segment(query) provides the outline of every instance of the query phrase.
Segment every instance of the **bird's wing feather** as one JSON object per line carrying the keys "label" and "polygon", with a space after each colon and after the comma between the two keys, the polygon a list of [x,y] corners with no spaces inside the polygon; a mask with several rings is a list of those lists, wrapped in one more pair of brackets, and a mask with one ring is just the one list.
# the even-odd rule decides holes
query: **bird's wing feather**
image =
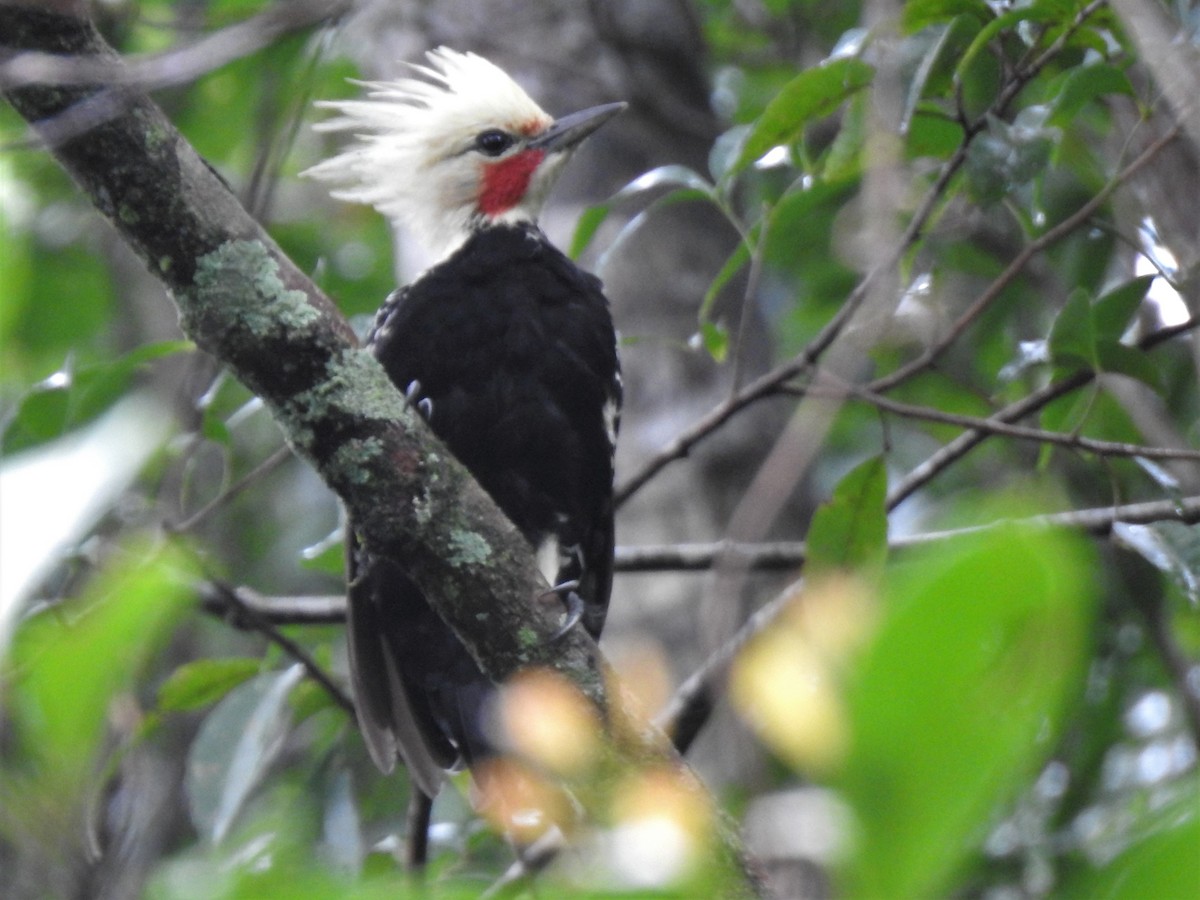
{"label": "bird's wing feather", "polygon": [[376,587],[370,571],[363,571],[357,560],[357,541],[351,528],[347,544],[350,578],[348,589],[347,631],[352,685],[356,700],[357,718],[370,755],[382,772],[391,773],[397,758],[402,759],[414,783],[428,797],[436,796],[443,779],[443,763],[433,757],[425,730],[413,708],[391,652],[385,644],[386,634],[375,595]]}

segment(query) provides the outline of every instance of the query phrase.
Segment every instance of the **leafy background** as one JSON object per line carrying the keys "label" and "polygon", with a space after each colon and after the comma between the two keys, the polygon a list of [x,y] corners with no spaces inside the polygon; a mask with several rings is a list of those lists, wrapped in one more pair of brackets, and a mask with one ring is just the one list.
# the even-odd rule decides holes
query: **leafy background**
{"label": "leafy background", "polygon": [[[701,0],[687,5],[688,65],[646,37],[648,57],[698,77],[707,117],[685,150],[646,138],[645,119],[674,134],[680,124],[639,94],[624,131],[575,164],[605,188],[567,184],[547,227],[611,285],[631,394],[619,463],[621,566],[606,647],[650,716],[709,667],[719,703],[690,753],[713,795],[699,800],[664,772],[603,773],[592,755],[562,762],[561,747],[602,740],[573,734],[517,740],[521,751],[583,792],[604,785],[609,812],[577,836],[586,851],[537,876],[551,891],[711,894],[731,876],[706,848],[720,811],[731,816],[784,896],[1190,897],[1200,895],[1197,757],[1200,722],[1197,388],[1198,122],[1175,117],[1197,76],[1199,12],[1189,4],[929,1],[903,5]],[[168,300],[6,106],[0,108],[1,515],[0,854],[5,896],[393,896],[410,888],[395,862],[408,786],[372,769],[346,707],[343,637],[325,598],[340,591],[340,526],[333,496],[288,453],[262,404],[181,338]],[[372,211],[333,205],[296,173],[331,150],[309,131],[312,99],[346,95],[368,64],[354,40],[388,11],[360,23],[299,28],[193,77],[158,85],[157,100],[289,252],[360,326],[415,259]],[[107,38],[130,57],[153,60],[268,10],[260,0],[129,2],[96,5]],[[459,778],[437,801],[429,887],[473,896],[500,878],[512,857]],[[647,321],[650,270],[639,252],[658,259],[652,277],[676,284],[676,319]],[[419,18],[400,21],[412,51],[471,29]],[[534,692],[522,720],[566,719],[551,688]],[[228,586],[269,594],[287,614],[254,615]],[[672,233],[711,238],[698,259],[671,250]],[[588,76],[647,83],[624,45],[625,70]],[[607,40],[615,27],[593,8],[574,13]]]}

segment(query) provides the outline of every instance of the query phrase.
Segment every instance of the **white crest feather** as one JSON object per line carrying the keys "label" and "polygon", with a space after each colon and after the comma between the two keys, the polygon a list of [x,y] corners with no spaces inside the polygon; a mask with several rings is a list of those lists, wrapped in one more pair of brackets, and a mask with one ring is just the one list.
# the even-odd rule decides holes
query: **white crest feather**
{"label": "white crest feather", "polygon": [[320,131],[353,133],[358,142],[338,155],[306,170],[303,175],[331,183],[334,198],[371,205],[395,223],[406,225],[423,237],[434,250],[445,252],[465,238],[477,206],[480,177],[479,161],[467,152],[478,133],[489,128],[526,133],[548,127],[553,120],[505,72],[482,57],[441,47],[427,53],[428,65],[409,64],[415,76],[394,81],[356,82],[368,90],[366,99],[318,102],[318,106],[341,114],[314,127]]}

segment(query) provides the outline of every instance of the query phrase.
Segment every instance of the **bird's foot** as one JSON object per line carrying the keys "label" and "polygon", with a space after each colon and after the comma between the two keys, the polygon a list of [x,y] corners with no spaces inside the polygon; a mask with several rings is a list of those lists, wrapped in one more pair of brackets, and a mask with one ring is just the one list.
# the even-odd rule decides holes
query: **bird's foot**
{"label": "bird's foot", "polygon": [[565,614],[565,618],[550,638],[550,643],[554,643],[560,640],[581,620],[584,610],[584,603],[577,591],[581,581],[575,579],[558,584],[552,587],[541,596],[547,596],[551,594],[557,595],[563,602]]}
{"label": "bird's foot", "polygon": [[430,421],[433,413],[433,404],[430,398],[420,396],[421,386],[419,380],[413,380],[406,388],[404,395],[406,405],[416,409],[426,422]]}

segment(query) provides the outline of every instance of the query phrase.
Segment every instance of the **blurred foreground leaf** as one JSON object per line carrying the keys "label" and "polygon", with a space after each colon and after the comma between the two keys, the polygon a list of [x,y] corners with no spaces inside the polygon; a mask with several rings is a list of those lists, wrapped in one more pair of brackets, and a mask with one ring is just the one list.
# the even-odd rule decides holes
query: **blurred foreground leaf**
{"label": "blurred foreground leaf", "polygon": [[261,671],[263,664],[258,658],[243,658],[204,659],[185,664],[174,671],[158,690],[158,703],[162,711],[183,711],[199,709],[221,699],[237,686]]}
{"label": "blurred foreground leaf", "polygon": [[0,768],[0,828],[11,834],[13,830],[31,832],[39,820],[52,829],[77,820],[78,805],[98,764],[96,758],[113,700],[135,684],[148,660],[164,647],[180,617],[187,613],[192,575],[181,554],[164,545],[149,549],[140,540],[113,554],[113,562],[96,577],[78,600],[34,617],[19,630],[4,674],[12,720],[12,749]]}
{"label": "blurred foreground leaf", "polygon": [[304,676],[303,666],[296,664],[283,672],[265,674],[235,688],[206,719],[189,754],[186,783],[194,826],[216,844],[220,842],[279,753],[292,723],[289,696]]}
{"label": "blurred foreground leaf", "polygon": [[979,843],[998,806],[1010,799],[1054,746],[1071,701],[1081,690],[1094,587],[1088,544],[1072,535],[1042,529],[1006,525],[922,549],[889,569],[881,627],[848,691],[852,745],[840,783],[858,818],[858,847],[844,883],[848,897],[930,897],[943,895]]}
{"label": "blurred foreground leaf", "polygon": [[1066,881],[1058,895],[1066,900],[1140,900],[1200,897],[1200,781],[1193,777],[1182,794],[1146,816],[1152,826],[1144,836],[1104,865],[1094,869],[1081,871]]}
{"label": "blurred foreground leaf", "polygon": [[166,356],[195,349],[190,341],[165,341],[141,346],[118,358],[73,369],[69,366],[29,390],[5,425],[0,452],[6,456],[53,440],[93,420],[126,396],[136,375],[150,363]]}
{"label": "blurred foreground leaf", "polygon": [[847,569],[866,569],[872,572],[881,566],[887,554],[886,465],[881,457],[873,457],[855,468],[841,480],[829,501],[823,503],[814,515],[806,540],[807,563],[806,573],[809,577],[832,570]]}

